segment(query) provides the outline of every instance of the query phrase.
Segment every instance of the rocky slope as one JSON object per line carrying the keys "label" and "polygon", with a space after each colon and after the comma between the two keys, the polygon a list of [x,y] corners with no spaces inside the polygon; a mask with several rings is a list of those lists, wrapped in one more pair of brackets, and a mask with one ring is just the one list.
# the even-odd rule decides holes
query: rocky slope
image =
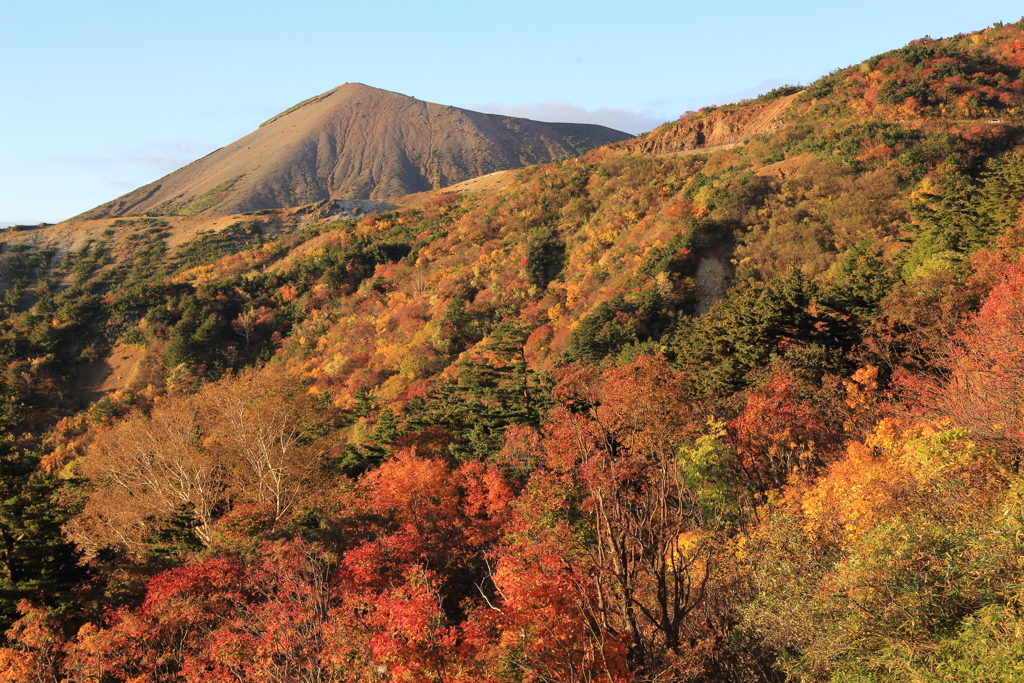
{"label": "rocky slope", "polygon": [[628,134],[597,125],[542,122],[482,113],[421,101],[411,97],[358,84],[347,84],[304,102],[261,125],[255,132],[154,182],[80,216],[94,219],[149,211],[167,215],[223,215],[256,210],[298,206],[328,199],[389,199],[443,187],[489,173],[571,157],[591,148],[631,138]]}
{"label": "rocky slope", "polygon": [[717,109],[705,114],[700,112],[664,126],[649,134],[635,139],[624,145],[628,149],[648,154],[662,154],[714,149],[742,142],[756,136],[774,133],[782,127],[782,118],[799,94],[791,94],[773,100]]}

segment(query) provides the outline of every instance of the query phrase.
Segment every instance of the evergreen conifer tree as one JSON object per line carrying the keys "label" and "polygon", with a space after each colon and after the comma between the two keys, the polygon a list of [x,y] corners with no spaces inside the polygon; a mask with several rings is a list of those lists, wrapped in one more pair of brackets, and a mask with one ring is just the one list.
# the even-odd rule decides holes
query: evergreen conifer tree
{"label": "evergreen conifer tree", "polygon": [[85,577],[79,562],[78,550],[62,536],[62,526],[70,517],[72,511],[58,501],[61,483],[57,478],[37,469],[38,459],[15,451],[9,441],[1,446],[0,461],[0,632],[5,632],[18,616],[17,605],[24,598],[54,607],[65,601],[71,588]]}

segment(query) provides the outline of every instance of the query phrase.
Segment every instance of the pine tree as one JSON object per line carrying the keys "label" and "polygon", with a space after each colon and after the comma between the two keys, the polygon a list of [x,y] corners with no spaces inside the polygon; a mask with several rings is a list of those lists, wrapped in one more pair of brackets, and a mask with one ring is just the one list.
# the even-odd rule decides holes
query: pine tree
{"label": "pine tree", "polygon": [[18,616],[17,605],[23,599],[39,601],[49,606],[55,606],[66,600],[70,589],[84,578],[84,570],[79,566],[77,549],[63,537],[61,530],[63,524],[70,518],[72,511],[58,500],[62,483],[57,478],[37,469],[38,458],[18,453],[7,443],[0,458],[0,631],[6,631]]}
{"label": "pine tree", "polygon": [[195,342],[194,336],[204,322],[204,314],[195,305],[190,305],[184,311],[181,318],[175,326],[172,332],[166,354],[166,362],[168,367],[172,368],[182,363],[194,363],[202,351]]}
{"label": "pine tree", "polygon": [[406,424],[411,428],[422,428],[432,425],[440,425],[459,440],[448,448],[457,459],[465,460],[488,456],[498,451],[503,441],[505,428],[512,424],[538,426],[551,406],[547,377],[528,369],[523,353],[528,332],[519,322],[503,322],[494,328],[473,359],[462,359],[456,365],[455,378],[437,386],[416,414],[411,414]]}

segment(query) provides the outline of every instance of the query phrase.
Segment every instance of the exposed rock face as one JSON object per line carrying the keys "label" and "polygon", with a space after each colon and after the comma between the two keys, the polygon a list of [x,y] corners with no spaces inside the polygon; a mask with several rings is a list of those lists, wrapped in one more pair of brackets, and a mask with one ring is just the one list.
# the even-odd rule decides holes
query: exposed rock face
{"label": "exposed rock face", "polygon": [[705,116],[687,118],[661,132],[656,131],[647,136],[626,143],[626,149],[647,154],[665,154],[719,147],[742,142],[746,139],[776,131],[781,127],[781,117],[799,94],[794,94],[766,102],[752,104],[733,110],[712,111]]}
{"label": "exposed rock face", "polygon": [[154,182],[84,214],[80,218],[97,218],[149,211],[185,215],[225,215],[247,211],[300,206],[330,199],[365,199],[384,200],[443,187],[492,172],[575,156],[594,147],[628,139],[632,136],[600,125],[545,123],[519,118],[487,114],[427,102],[360,84],[346,84],[302,103],[267,122],[251,134]]}

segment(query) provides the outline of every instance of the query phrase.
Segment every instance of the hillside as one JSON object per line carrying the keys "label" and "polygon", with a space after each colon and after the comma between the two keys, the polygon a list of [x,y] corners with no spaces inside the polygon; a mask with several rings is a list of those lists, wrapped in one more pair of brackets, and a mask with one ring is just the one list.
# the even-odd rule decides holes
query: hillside
{"label": "hillside", "polygon": [[693,682],[697,683],[1018,682],[1024,662],[1021,549],[1024,519],[1024,51],[1024,20],[942,40],[922,40],[835,72],[806,87],[782,87],[755,100],[691,112],[645,135],[567,158],[400,198],[372,213],[324,215],[314,206],[217,217],[137,215],[3,233],[0,333],[0,416],[8,436],[0,445],[0,622],[11,627],[0,650],[0,677],[6,680],[201,681]]}
{"label": "hillside", "polygon": [[754,138],[767,136],[783,127],[783,117],[798,95],[794,93],[766,101],[751,103],[741,107],[710,111],[702,116],[689,116],[658,129],[657,133],[630,141],[623,147],[645,154],[663,154],[705,152],[747,142]]}
{"label": "hillside", "polygon": [[427,102],[352,82],[303,102],[261,125],[258,130],[160,179],[86,213],[78,218],[87,219],[122,216],[129,213],[148,213],[219,216],[268,209],[294,207],[333,198],[384,200],[435,189],[494,172],[576,156],[588,149],[632,137],[598,125],[542,122],[476,112]]}

